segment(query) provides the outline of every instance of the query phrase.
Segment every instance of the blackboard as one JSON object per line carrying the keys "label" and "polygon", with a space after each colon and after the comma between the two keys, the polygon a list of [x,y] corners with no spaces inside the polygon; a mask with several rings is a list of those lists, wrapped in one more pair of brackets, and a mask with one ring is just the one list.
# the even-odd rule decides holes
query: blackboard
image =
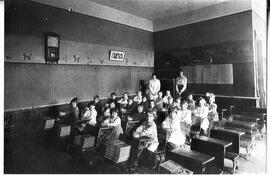
{"label": "blackboard", "polygon": [[111,92],[115,92],[119,95],[126,91],[132,94],[134,94],[139,87],[139,80],[144,79],[151,76],[154,68],[138,67],[108,66],[98,66],[76,65],[56,65],[34,64],[10,63],[5,63],[4,78],[5,78],[4,89],[4,109],[12,109],[34,107],[46,105],[64,103],[70,101],[71,98],[77,96],[82,101],[92,99],[94,95],[100,95],[100,97],[108,97]]}

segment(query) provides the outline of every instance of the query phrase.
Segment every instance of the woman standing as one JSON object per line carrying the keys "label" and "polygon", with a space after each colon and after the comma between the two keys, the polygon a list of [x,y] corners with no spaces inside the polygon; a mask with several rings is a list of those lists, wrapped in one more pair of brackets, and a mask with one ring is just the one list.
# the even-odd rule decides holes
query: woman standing
{"label": "woman standing", "polygon": [[158,93],[160,90],[161,83],[160,85],[160,80],[156,78],[156,76],[153,72],[152,77],[153,78],[149,81],[149,85],[150,95],[149,93],[150,100],[156,100],[158,97]]}
{"label": "woman standing", "polygon": [[[179,75],[176,79],[176,92],[178,97],[179,97],[183,94],[187,87],[187,80],[186,76],[183,75],[183,70],[181,69],[180,68]],[[185,97],[182,98],[185,99]]]}

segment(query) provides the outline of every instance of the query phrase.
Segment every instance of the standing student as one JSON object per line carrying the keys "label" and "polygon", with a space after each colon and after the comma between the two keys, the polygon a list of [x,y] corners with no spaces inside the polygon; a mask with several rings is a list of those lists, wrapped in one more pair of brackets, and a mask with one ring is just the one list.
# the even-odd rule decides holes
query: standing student
{"label": "standing student", "polygon": [[176,92],[178,97],[181,96],[182,96],[182,95],[186,89],[187,87],[187,80],[186,76],[183,75],[183,70],[181,69],[180,68],[179,75],[176,79]]}
{"label": "standing student", "polygon": [[160,91],[160,85],[161,87],[160,81],[161,80],[157,79],[155,74],[153,72],[152,77],[152,78],[149,82],[149,88],[150,92],[149,96],[150,100],[156,100],[158,96],[158,92]]}
{"label": "standing student", "polygon": [[197,104],[195,110],[193,112],[194,117],[195,117],[200,120],[201,133],[206,134],[208,133],[209,123],[208,117],[208,113],[209,111],[207,105],[206,107],[206,102],[204,98],[200,97],[197,102]]}
{"label": "standing student", "polygon": [[162,128],[166,130],[171,130],[171,133],[169,138],[168,141],[167,149],[170,150],[174,149],[183,145],[184,145],[185,141],[185,137],[183,133],[181,132],[180,119],[178,115],[177,108],[175,107],[169,110],[169,114],[162,123]]}
{"label": "standing student", "polygon": [[107,140],[110,141],[116,140],[120,137],[118,136],[123,133],[123,130],[121,126],[121,120],[119,116],[118,115],[118,109],[114,108],[115,109],[111,109],[111,117],[107,119],[104,120],[101,124],[101,126],[110,127],[114,128],[113,129],[113,130],[109,136],[108,136]]}

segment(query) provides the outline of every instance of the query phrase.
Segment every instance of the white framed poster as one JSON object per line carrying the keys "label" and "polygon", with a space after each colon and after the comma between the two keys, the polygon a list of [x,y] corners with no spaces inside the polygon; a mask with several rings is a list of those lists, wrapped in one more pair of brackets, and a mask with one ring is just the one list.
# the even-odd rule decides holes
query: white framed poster
{"label": "white framed poster", "polygon": [[115,51],[111,50],[110,53],[109,60],[114,61],[124,61],[125,53],[120,51]]}

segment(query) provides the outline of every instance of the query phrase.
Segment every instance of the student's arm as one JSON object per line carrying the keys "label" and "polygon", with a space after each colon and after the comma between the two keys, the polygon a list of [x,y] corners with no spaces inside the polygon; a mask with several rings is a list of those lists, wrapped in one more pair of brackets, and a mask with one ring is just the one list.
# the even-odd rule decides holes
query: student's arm
{"label": "student's arm", "polygon": [[179,93],[178,84],[178,76],[176,79],[176,84],[175,82],[176,87],[174,88],[176,88],[176,92]]}
{"label": "student's arm", "polygon": [[108,126],[108,125],[110,118],[108,118],[104,120],[101,124],[101,126]]}
{"label": "student's arm", "polygon": [[140,125],[133,133],[133,137],[136,138],[140,137],[140,135],[143,129],[143,125]]}
{"label": "student's arm", "polygon": [[164,121],[162,123],[162,128],[165,129],[169,129],[170,127],[167,121],[167,119],[168,121],[167,116]]}
{"label": "student's arm", "polygon": [[147,136],[151,137],[155,131],[156,130],[156,126],[155,125],[151,125],[153,126],[146,128],[142,131],[141,136]]}
{"label": "student's arm", "polygon": [[108,123],[108,126],[116,127],[117,126],[121,126],[121,121],[119,117],[112,123]]}
{"label": "student's arm", "polygon": [[160,91],[160,87],[161,85],[160,80],[157,79],[157,83],[156,92],[159,92]]}

